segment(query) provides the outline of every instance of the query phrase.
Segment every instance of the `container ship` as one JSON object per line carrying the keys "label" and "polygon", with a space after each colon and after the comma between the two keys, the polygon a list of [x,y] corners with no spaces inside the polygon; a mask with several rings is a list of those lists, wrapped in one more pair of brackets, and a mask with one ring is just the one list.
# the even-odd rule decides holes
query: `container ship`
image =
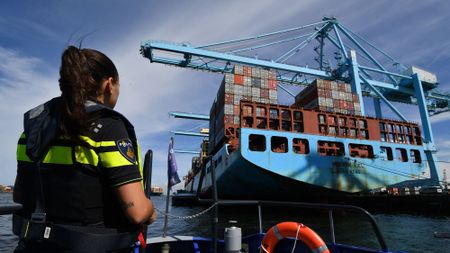
{"label": "container ship", "polygon": [[[235,65],[233,72],[225,75],[210,111],[209,138],[203,142],[201,156],[193,158],[192,167],[185,179],[185,190],[206,195],[211,191],[211,168],[215,168],[219,198],[242,199],[304,199],[302,195],[322,197],[372,192],[421,178],[427,167],[423,160],[425,156],[420,128],[417,123],[362,116],[360,102],[348,83],[317,79],[299,93],[292,105],[282,105],[278,104],[276,72],[254,67]],[[209,153],[212,159],[207,159]]]}
{"label": "container ship", "polygon": [[163,188],[158,186],[151,186],[151,190],[150,195],[153,196],[161,196],[163,193]]}
{"label": "container ship", "polygon": [[[182,116],[189,119],[209,120],[209,134],[204,136],[199,157],[193,157],[192,167],[185,179],[185,190],[198,197],[211,196],[213,180],[216,182],[218,197],[222,199],[263,199],[297,201],[315,201],[338,196],[373,196],[378,194],[416,194],[423,186],[439,188],[441,184],[435,155],[437,151],[431,127],[429,116],[450,111],[450,94],[436,90],[439,83],[435,74],[413,66],[406,67],[340,23],[333,17],[324,17],[321,21],[289,29],[195,47],[188,44],[159,41],[148,41],[141,44],[141,54],[152,62],[224,74],[223,79],[212,104],[209,115]],[[420,115],[420,125],[407,119],[392,102],[416,106]],[[288,103],[281,103],[280,89],[295,98]],[[376,116],[368,116],[365,103],[373,99],[373,110]],[[381,102],[388,108],[389,112],[382,111]],[[294,85],[296,90],[288,89],[283,85]],[[314,50],[299,56],[308,47]],[[316,61],[318,65],[310,68],[310,63]]]}

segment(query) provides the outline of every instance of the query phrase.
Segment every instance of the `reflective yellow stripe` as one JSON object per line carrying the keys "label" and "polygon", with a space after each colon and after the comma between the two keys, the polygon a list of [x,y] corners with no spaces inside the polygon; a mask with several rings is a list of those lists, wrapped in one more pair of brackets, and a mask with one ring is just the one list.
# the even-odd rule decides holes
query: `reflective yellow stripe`
{"label": "reflective yellow stripe", "polygon": [[72,157],[72,152],[71,147],[54,146],[50,147],[50,148],[42,162],[45,163],[60,164],[64,164],[68,165],[69,164],[73,164]]}
{"label": "reflective yellow stripe", "polygon": [[143,189],[144,187],[144,182],[143,169],[143,165],[141,157],[141,153],[140,146],[136,141],[137,147],[137,161],[139,166],[139,170],[141,177],[141,181],[140,179],[141,183]]}
{"label": "reflective yellow stripe", "polygon": [[136,163],[133,163],[128,160],[118,151],[112,151],[110,152],[104,152],[99,154],[100,159],[103,166],[107,168],[115,167],[132,165],[136,165]]}
{"label": "reflective yellow stripe", "polygon": [[141,153],[140,146],[137,142],[137,161],[139,166],[139,170],[141,177],[142,179],[143,177],[143,166],[141,157]]}
{"label": "reflective yellow stripe", "polygon": [[101,147],[116,146],[116,142],[114,141],[101,141],[97,142],[86,136],[80,136],[80,138],[90,145],[94,147]]}
{"label": "reflective yellow stripe", "polygon": [[86,147],[82,146],[75,146],[75,158],[76,162],[80,163],[85,164],[96,166],[98,165],[99,158],[95,151]]}
{"label": "reflective yellow stripe", "polygon": [[26,138],[25,133],[22,133],[20,137],[20,139],[25,139]]}
{"label": "reflective yellow stripe", "polygon": [[17,161],[19,161],[32,162],[26,154],[26,145],[22,144],[19,144],[17,147]]}

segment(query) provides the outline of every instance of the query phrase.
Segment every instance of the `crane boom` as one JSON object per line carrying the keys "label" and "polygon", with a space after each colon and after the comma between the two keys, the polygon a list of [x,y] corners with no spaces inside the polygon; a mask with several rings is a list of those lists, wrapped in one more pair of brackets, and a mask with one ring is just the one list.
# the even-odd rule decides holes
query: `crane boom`
{"label": "crane boom", "polygon": [[[413,77],[405,72],[405,67],[390,56],[374,46],[341,24],[334,18],[324,18],[322,21],[303,26],[256,36],[216,43],[204,46],[194,47],[190,45],[159,41],[147,41],[141,44],[141,53],[152,62],[161,63],[181,67],[220,73],[230,73],[234,64],[240,64],[276,70],[278,82],[294,85],[308,85],[313,79],[318,78],[330,80],[335,79],[349,82],[355,78],[359,79],[359,74],[363,75],[365,82],[359,80],[359,84],[365,96],[379,97],[379,94],[390,101],[412,104],[416,104],[417,99],[414,87]],[[315,58],[321,65],[315,69],[307,65],[301,66],[285,62],[288,58],[301,51],[313,38],[319,41],[320,45],[314,48],[316,52],[320,49],[319,56]],[[438,85],[437,81],[422,81],[422,86],[430,110],[435,108],[450,109],[450,95],[433,90]],[[237,54],[255,50],[263,47],[274,46],[301,39],[309,37],[280,57],[275,56],[271,59],[263,59],[253,56]],[[344,59],[336,61],[335,68],[326,67],[324,56],[325,44],[327,40],[331,42],[328,46],[333,46],[337,53]],[[399,66],[404,69],[400,71],[390,70],[381,64],[382,60],[378,60],[371,54],[369,49],[373,49],[378,53],[382,53],[393,66]],[[356,54],[363,60],[358,61],[357,69],[359,73],[350,74],[352,57],[346,53],[347,49],[355,51],[357,49],[361,52]],[[244,45],[244,48],[224,50],[215,47],[227,48],[243,42],[247,43],[252,40],[258,43],[263,40],[260,44],[253,46]],[[315,32],[309,32],[305,35],[291,34],[287,37],[278,37],[282,34],[301,31],[309,28],[315,28]],[[272,42],[266,42],[269,36],[279,36]],[[369,48],[364,48],[364,43]],[[375,93],[374,88],[378,89]]]}

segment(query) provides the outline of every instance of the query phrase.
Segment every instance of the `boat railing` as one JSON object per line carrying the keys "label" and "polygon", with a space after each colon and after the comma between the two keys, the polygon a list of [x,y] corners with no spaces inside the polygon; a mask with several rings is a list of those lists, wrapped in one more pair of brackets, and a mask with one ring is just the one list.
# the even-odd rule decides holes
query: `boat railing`
{"label": "boat railing", "polygon": [[22,205],[17,203],[13,203],[15,204],[10,204],[0,205],[0,215],[4,215],[13,214],[13,213],[22,209]]}
{"label": "boat railing", "polygon": [[[319,210],[323,210],[328,212],[328,219],[330,231],[331,244],[336,244],[335,225],[333,215],[335,211],[347,211],[360,214],[363,218],[369,222],[374,232],[380,247],[383,252],[389,252],[388,247],[379,227],[374,217],[369,212],[362,208],[350,205],[332,204],[297,202],[270,201],[256,200],[219,200],[215,201],[212,199],[199,199],[199,202],[204,203],[216,203],[215,206],[248,206],[255,205],[258,209],[258,217],[259,233],[264,234],[262,220],[263,222],[262,211],[262,207],[280,207],[299,208]],[[218,222],[217,211],[212,219],[216,222]],[[213,231],[213,235],[217,235],[217,231]],[[217,229],[216,225],[213,229]]]}
{"label": "boat railing", "polygon": [[[198,193],[200,192],[202,183],[206,168],[203,165],[202,172],[196,199],[200,204],[212,204],[211,207],[214,211],[212,217],[212,232],[213,252],[217,253],[218,231],[218,224],[219,220],[218,213],[218,207],[221,206],[256,205],[258,208],[259,233],[263,234],[262,225],[263,220],[261,207],[265,206],[280,207],[303,208],[308,209],[323,210],[328,212],[329,225],[331,238],[331,243],[335,244],[336,242],[334,220],[333,215],[334,211],[349,211],[361,214],[371,225],[380,247],[383,252],[389,252],[387,244],[375,219],[369,212],[362,208],[356,206],[350,205],[316,203],[294,202],[275,201],[253,200],[220,200],[218,196],[215,167],[214,163],[211,163],[211,168],[210,172],[211,180],[211,199],[202,199]],[[212,160],[212,156],[208,156],[206,160]]]}

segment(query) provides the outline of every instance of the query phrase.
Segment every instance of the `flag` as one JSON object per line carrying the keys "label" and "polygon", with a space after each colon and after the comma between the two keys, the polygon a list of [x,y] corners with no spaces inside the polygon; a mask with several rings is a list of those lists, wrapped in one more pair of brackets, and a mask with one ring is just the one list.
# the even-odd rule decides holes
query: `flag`
{"label": "flag", "polygon": [[181,182],[177,172],[177,166],[174,154],[173,147],[173,138],[172,136],[169,143],[168,158],[168,189],[170,190],[172,186],[177,184]]}

